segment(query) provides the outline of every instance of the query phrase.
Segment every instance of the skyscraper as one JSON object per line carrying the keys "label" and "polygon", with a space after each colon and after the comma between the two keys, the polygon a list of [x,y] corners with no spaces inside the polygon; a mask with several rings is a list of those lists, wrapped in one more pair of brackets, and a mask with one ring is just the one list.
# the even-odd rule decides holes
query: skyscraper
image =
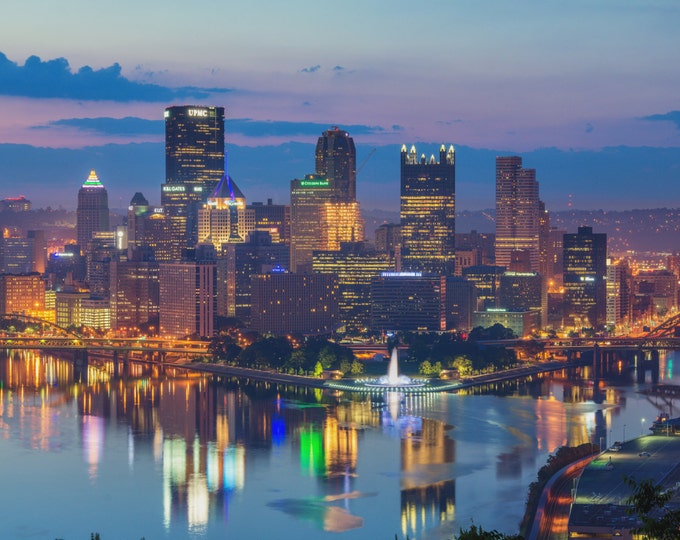
{"label": "skyscraper", "polygon": [[356,202],[356,152],[354,142],[347,132],[341,130],[336,126],[324,132],[319,138],[316,147],[316,174],[329,180],[335,202]]}
{"label": "skyscraper", "polygon": [[603,233],[593,233],[591,227],[578,227],[578,234],[565,234],[563,242],[564,276],[563,274],[565,314],[573,326],[588,326],[597,328],[606,323],[606,316],[607,235]]}
{"label": "skyscraper", "polygon": [[453,275],[455,260],[455,152],[452,144],[447,151],[443,144],[440,149],[438,162],[433,155],[427,160],[424,154],[418,159],[414,145],[408,153],[405,144],[401,150],[401,204],[400,209],[402,244],[402,269],[446,275]]}
{"label": "skyscraper", "polygon": [[166,150],[166,184],[198,184],[206,187],[213,186],[206,192],[211,192],[224,174],[224,107],[185,105],[165,108]]}
{"label": "skyscraper", "polygon": [[197,239],[197,213],[200,206],[214,190],[224,174],[224,108],[186,105],[169,107],[165,111],[166,143],[166,183],[162,186],[161,203],[170,222],[170,228],[173,245],[173,258],[178,259],[183,248],[195,246]]}
{"label": "skyscraper", "polygon": [[212,243],[218,251],[222,245],[228,243],[239,243],[244,242],[247,234],[245,219],[246,205],[246,198],[231,177],[225,173],[218,185],[198,213],[198,241]]}
{"label": "skyscraper", "polygon": [[[517,156],[496,157],[496,235],[495,264],[510,268],[513,258],[513,252],[524,252],[528,255],[531,271],[539,271],[540,252],[539,247],[540,214],[539,191],[535,169],[522,169],[522,158]],[[519,260],[519,255],[515,253],[515,260]]]}
{"label": "skyscraper", "polygon": [[106,190],[98,178],[95,171],[91,170],[89,176],[80,189],[78,193],[77,216],[77,242],[82,252],[87,252],[89,243],[95,232],[109,231],[109,218],[108,195]]}

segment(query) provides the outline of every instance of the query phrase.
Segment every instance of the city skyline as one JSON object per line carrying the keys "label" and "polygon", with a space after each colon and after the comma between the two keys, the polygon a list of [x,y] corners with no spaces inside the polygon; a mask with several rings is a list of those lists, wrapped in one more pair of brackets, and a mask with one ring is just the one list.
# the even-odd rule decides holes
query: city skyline
{"label": "city skyline", "polygon": [[[69,203],[52,184],[74,185],[93,167],[109,180],[113,208],[139,190],[150,195],[162,181],[163,108],[187,103],[225,107],[226,137],[230,172],[250,199],[283,202],[289,180],[315,171],[308,149],[322,132],[337,124],[356,140],[358,166],[371,155],[358,175],[357,197],[365,208],[398,208],[398,147],[407,141],[423,146],[442,140],[453,141],[459,156],[458,195],[461,210],[493,207],[494,155],[520,155],[536,167],[548,209],[605,207],[611,209],[664,206],[680,196],[675,169],[680,159],[678,77],[672,67],[680,39],[675,30],[680,8],[670,0],[556,4],[526,0],[516,3],[426,2],[417,13],[406,2],[395,2],[388,13],[374,5],[311,6],[297,0],[284,5],[263,1],[250,5],[210,6],[210,23],[205,18],[207,4],[160,9],[160,4],[100,6],[95,10],[80,1],[70,0],[68,15],[49,6],[8,5],[0,29],[5,39],[0,49],[0,100],[5,116],[0,124],[1,196],[14,196],[16,188],[40,205]],[[329,21],[319,38],[307,31]],[[275,159],[257,160],[264,152]]]}

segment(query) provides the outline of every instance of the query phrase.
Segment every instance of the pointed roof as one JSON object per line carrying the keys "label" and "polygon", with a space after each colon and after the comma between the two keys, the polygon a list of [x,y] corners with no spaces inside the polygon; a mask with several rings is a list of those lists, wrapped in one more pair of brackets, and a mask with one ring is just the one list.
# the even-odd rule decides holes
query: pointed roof
{"label": "pointed roof", "polygon": [[213,199],[229,199],[233,200],[238,199],[245,199],[244,195],[240,189],[229,175],[225,173],[218,184],[210,198]]}
{"label": "pointed roof", "polygon": [[94,169],[92,169],[87,179],[83,184],[82,187],[87,188],[95,187],[96,188],[104,188],[103,184],[100,182]]}
{"label": "pointed roof", "polygon": [[141,192],[136,192],[130,202],[130,206],[149,206],[149,201],[145,198]]}

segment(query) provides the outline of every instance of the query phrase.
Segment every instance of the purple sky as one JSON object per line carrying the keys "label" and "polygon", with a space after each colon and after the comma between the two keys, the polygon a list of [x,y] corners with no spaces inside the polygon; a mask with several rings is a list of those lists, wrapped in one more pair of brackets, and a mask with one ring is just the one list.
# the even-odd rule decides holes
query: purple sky
{"label": "purple sky", "polygon": [[[673,0],[573,0],[523,0],[392,2],[227,2],[121,1],[104,6],[87,1],[10,2],[0,20],[0,157],[0,197],[15,195],[18,188],[38,205],[74,206],[76,189],[94,166],[115,200],[129,199],[139,185],[151,200],[157,199],[162,176],[162,112],[167,105],[189,103],[225,106],[230,170],[249,199],[285,198],[287,180],[313,171],[313,152],[304,163],[305,149],[292,143],[312,145],[326,127],[336,124],[350,131],[359,149],[359,160],[378,148],[359,178],[359,194],[365,207],[394,207],[398,198],[398,145],[415,143],[429,154],[441,143],[453,143],[458,149],[458,209],[493,207],[493,155],[519,153],[528,167],[536,167],[543,199],[555,210],[565,206],[568,196],[580,207],[678,206],[680,195],[680,71],[678,67],[680,4]],[[274,147],[267,160],[258,159],[257,148]],[[636,155],[626,169],[611,160]]]}

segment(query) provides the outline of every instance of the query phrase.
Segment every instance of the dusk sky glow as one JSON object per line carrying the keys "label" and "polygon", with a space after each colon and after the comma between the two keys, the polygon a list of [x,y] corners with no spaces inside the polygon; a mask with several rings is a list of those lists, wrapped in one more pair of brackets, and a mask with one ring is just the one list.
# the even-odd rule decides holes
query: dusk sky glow
{"label": "dusk sky glow", "polygon": [[[225,106],[229,169],[249,200],[286,197],[288,180],[313,171],[313,149],[306,164],[300,163],[292,142],[313,146],[322,131],[335,124],[349,131],[356,141],[360,161],[378,147],[358,179],[359,197],[365,207],[391,206],[398,200],[398,146],[415,143],[429,154],[442,143],[457,145],[457,209],[493,207],[493,165],[472,168],[465,149],[523,155],[525,167],[536,167],[542,195],[550,209],[564,209],[568,194],[574,192],[574,206],[607,208],[677,206],[680,201],[680,72],[678,68],[680,5],[675,0],[475,1],[470,0],[316,3],[300,1],[200,2],[121,1],[108,5],[75,0],[59,3],[37,0],[9,3],[0,22],[0,111],[0,196],[15,196],[16,184],[37,205],[75,206],[75,193],[51,191],[49,178],[59,178],[62,190],[79,185],[94,167],[114,199],[127,200],[139,189],[156,201],[163,179],[163,109],[168,105],[190,103]],[[647,152],[638,164],[628,164],[628,179],[614,166],[607,168],[607,150],[618,146]],[[277,146],[279,155],[296,154],[289,163],[261,163],[259,169],[245,164],[261,146]],[[564,169],[569,160],[535,161],[532,155],[545,149],[578,156],[573,172]],[[126,154],[119,147],[114,160],[107,145],[136,145],[135,164],[115,165]],[[35,160],[44,147],[63,151],[63,170],[50,165],[56,157]],[[597,187],[597,202],[577,195],[580,184]],[[386,200],[378,193],[385,188],[396,192]],[[608,206],[601,197],[615,191]],[[139,143],[147,143],[148,155],[140,151]],[[565,186],[565,178],[577,184]]]}

